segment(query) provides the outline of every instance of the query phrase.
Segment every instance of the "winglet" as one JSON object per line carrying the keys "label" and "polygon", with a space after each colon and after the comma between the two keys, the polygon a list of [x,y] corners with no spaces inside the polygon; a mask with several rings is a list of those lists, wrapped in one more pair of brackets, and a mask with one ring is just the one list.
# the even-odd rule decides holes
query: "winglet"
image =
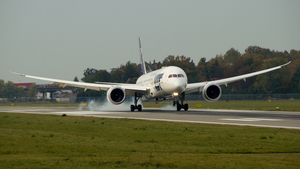
{"label": "winglet", "polygon": [[143,56],[141,43],[141,39],[139,36],[139,46],[140,50],[141,64],[142,75],[146,74],[147,72],[146,73],[146,68],[144,58]]}
{"label": "winglet", "polygon": [[9,70],[10,73],[20,76],[26,77],[26,75],[24,74],[17,73],[10,71]]}
{"label": "winglet", "polygon": [[288,63],[281,65],[281,67],[285,66],[291,63],[291,61],[288,62]]}

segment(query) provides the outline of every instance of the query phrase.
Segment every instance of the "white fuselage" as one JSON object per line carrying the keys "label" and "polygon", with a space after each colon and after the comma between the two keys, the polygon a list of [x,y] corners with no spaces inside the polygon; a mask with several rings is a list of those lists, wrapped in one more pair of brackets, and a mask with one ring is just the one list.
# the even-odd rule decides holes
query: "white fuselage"
{"label": "white fuselage", "polygon": [[142,86],[146,86],[149,90],[149,94],[144,96],[147,98],[161,98],[169,96],[175,94],[173,93],[181,94],[185,89],[187,85],[187,76],[186,74],[181,68],[173,66],[168,66],[170,67],[164,67],[158,70],[150,72],[139,77],[136,83],[138,85]]}

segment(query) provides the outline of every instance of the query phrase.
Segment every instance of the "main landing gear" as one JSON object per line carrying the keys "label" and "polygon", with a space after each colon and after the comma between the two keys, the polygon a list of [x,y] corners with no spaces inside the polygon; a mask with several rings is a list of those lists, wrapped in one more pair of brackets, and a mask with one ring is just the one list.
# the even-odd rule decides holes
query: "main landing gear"
{"label": "main landing gear", "polygon": [[173,101],[173,106],[175,106],[176,104],[177,108],[177,111],[179,111],[183,108],[186,112],[188,109],[188,104],[184,104],[185,95],[184,91],[179,97],[180,99],[180,103],[177,99],[177,102],[175,97],[175,101]]}
{"label": "main landing gear", "polygon": [[142,105],[141,104],[137,105],[137,103],[140,98],[140,97],[137,96],[137,93],[135,93],[134,101],[134,105],[131,105],[130,107],[131,111],[134,111],[136,108],[138,111],[142,111]]}

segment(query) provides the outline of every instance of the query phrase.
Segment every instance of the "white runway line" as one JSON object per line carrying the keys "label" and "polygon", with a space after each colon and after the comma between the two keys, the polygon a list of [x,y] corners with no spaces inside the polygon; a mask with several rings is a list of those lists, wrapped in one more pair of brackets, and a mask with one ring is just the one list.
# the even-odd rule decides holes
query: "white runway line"
{"label": "white runway line", "polygon": [[4,111],[5,112],[10,112],[14,113],[12,112],[20,113],[33,112],[33,113],[38,112],[52,111],[52,109],[26,109],[20,110],[22,109],[18,110],[14,110]]}
{"label": "white runway line", "polygon": [[282,119],[270,119],[256,118],[241,118],[237,119],[220,119],[220,120],[235,121],[282,121]]}
{"label": "white runway line", "polygon": [[109,112],[93,111],[79,111],[75,112],[69,111],[71,112],[52,112],[50,113],[60,114],[79,115],[83,115],[81,116],[88,115],[96,115],[100,114],[98,115],[114,114],[123,114],[126,112]]}

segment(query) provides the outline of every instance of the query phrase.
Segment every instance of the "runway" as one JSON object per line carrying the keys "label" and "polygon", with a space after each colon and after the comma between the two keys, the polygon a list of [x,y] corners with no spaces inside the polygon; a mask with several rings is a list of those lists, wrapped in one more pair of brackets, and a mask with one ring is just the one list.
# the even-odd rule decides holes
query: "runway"
{"label": "runway", "polygon": [[266,127],[277,128],[296,129],[300,129],[300,112],[269,111],[236,110],[227,110],[205,109],[191,109],[187,111],[180,111],[178,112],[174,109],[170,108],[166,109],[156,108],[144,108],[142,112],[134,111],[136,112],[126,111],[116,111],[112,110],[108,111],[98,110],[89,110],[86,108],[79,108],[71,107],[73,108],[51,107],[16,107],[12,106],[8,107],[4,107],[0,107],[0,112],[17,113],[42,114],[47,114],[60,115],[65,114],[69,116],[83,116],[90,117],[113,118],[125,118],[132,119],[149,120],[160,121],[181,122],[196,123],[213,124],[230,125],[247,126]]}

